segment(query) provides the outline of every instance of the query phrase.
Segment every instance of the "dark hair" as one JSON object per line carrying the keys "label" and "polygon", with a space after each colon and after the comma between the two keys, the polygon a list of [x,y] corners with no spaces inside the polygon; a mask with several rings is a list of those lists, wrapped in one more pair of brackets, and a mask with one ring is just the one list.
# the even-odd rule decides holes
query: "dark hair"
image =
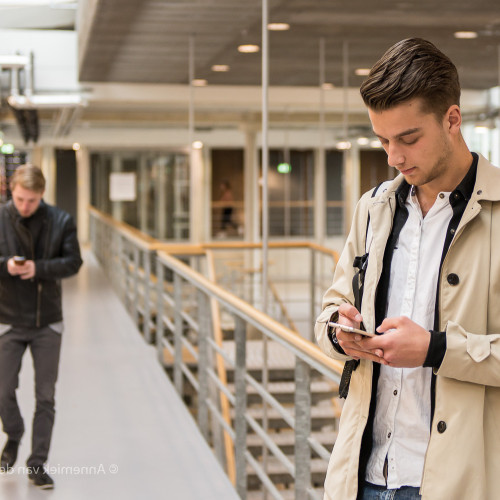
{"label": "dark hair", "polygon": [[15,170],[10,179],[10,188],[12,192],[18,183],[22,188],[38,193],[43,193],[45,189],[45,178],[40,168],[29,164],[21,165]]}
{"label": "dark hair", "polygon": [[382,111],[415,98],[421,98],[424,106],[424,111],[435,113],[438,118],[442,118],[452,104],[460,105],[460,86],[457,70],[452,61],[429,41],[419,38],[409,38],[401,41],[392,46],[371,69],[368,77],[363,83],[360,89],[361,95],[366,105],[374,111]]}

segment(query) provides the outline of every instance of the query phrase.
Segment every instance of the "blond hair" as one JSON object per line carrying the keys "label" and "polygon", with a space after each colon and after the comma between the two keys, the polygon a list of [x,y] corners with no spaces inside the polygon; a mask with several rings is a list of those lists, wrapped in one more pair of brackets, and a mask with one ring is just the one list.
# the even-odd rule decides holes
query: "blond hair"
{"label": "blond hair", "polygon": [[38,193],[43,193],[45,189],[45,178],[40,168],[30,164],[26,164],[17,168],[12,175],[10,179],[10,190],[13,191],[16,185],[20,185],[23,188]]}

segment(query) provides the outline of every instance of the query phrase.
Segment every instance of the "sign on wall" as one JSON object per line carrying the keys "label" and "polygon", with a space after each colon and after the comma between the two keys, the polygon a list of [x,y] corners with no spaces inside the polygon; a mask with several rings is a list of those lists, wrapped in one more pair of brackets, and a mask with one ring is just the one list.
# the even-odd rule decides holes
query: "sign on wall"
{"label": "sign on wall", "polygon": [[136,173],[121,173],[115,172],[110,174],[110,180],[109,184],[110,188],[109,195],[111,201],[136,201]]}

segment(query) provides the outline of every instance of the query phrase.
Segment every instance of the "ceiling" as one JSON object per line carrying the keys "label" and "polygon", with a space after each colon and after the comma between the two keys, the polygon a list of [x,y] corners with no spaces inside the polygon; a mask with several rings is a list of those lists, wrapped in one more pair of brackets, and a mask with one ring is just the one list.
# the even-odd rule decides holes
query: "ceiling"
{"label": "ceiling", "polygon": [[[358,87],[364,78],[354,74],[356,68],[370,68],[387,48],[399,40],[415,36],[429,39],[450,56],[458,67],[463,88],[484,90],[499,83],[500,7],[498,0],[403,0],[399,1],[377,0],[269,0],[269,22],[289,22],[290,30],[282,32],[269,32],[270,84],[278,86],[317,86],[319,82],[319,45],[322,37],[325,44],[325,81],[337,86],[343,85],[343,43],[348,42],[348,85]],[[261,0],[89,0],[80,4],[81,13],[86,20],[80,46],[80,80],[90,82],[124,82],[186,84],[188,80],[189,37],[193,34],[194,42],[195,78],[206,79],[209,85],[259,85],[261,81],[261,54],[240,54],[236,47],[243,43],[261,44]],[[454,32],[458,30],[476,31],[479,37],[471,40],[455,39]],[[213,64],[225,64],[231,66],[228,72],[218,73],[211,70]]]}
{"label": "ceiling", "polygon": [[[185,128],[188,120],[190,38],[194,46],[194,78],[207,80],[207,87],[196,89],[196,129],[234,129],[260,126],[261,53],[243,54],[238,52],[237,46],[244,43],[261,44],[262,0],[0,0],[0,28],[78,30],[78,71],[81,89],[88,98],[87,105],[74,110],[40,110],[40,139],[70,138],[70,131],[80,127],[73,138],[97,130],[90,140],[100,139],[103,130],[143,129],[148,131]],[[354,74],[357,68],[370,68],[386,49],[401,39],[417,36],[430,39],[457,64],[463,89],[482,90],[497,86],[500,80],[500,4],[498,0],[400,0],[269,0],[269,22],[283,22],[291,25],[288,31],[269,33],[270,127],[318,130],[320,67],[320,44],[324,47],[324,81],[339,89],[323,95],[326,125],[342,136],[345,122],[345,101],[349,101],[349,129],[370,130],[368,118],[357,89],[365,77]],[[4,130],[14,122],[13,114],[4,102],[0,108],[0,124]],[[458,30],[475,31],[479,35],[474,39],[456,39],[453,34]],[[214,72],[212,65],[229,65],[229,72]],[[341,90],[346,80],[351,89],[348,98]],[[35,85],[40,79],[39,72],[35,77]],[[478,113],[474,105],[469,113]]]}

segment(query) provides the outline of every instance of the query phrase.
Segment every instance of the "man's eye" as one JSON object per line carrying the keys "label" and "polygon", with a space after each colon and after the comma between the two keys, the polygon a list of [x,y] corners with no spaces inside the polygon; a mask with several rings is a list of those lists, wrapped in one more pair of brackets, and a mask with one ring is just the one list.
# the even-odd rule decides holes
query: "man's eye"
{"label": "man's eye", "polygon": [[407,145],[411,145],[416,143],[418,141],[418,137],[416,138],[407,138],[402,140],[403,144]]}

